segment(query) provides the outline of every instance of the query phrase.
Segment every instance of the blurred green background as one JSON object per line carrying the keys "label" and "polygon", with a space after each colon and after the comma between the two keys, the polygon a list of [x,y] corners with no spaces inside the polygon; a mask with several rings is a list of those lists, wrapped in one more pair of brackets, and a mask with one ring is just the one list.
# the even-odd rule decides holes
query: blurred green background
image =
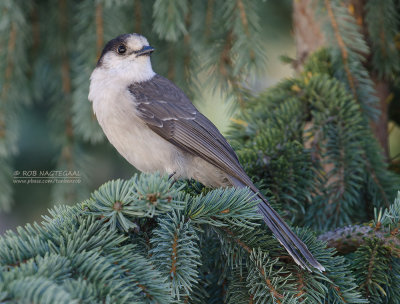
{"label": "blurred green background", "polygon": [[[283,77],[290,76],[292,72],[290,66],[280,62],[279,56],[285,54],[293,57],[295,53],[294,43],[291,33],[291,1],[267,1],[265,5],[264,18],[261,19],[263,32],[261,37],[265,40],[264,48],[267,55],[266,65],[259,70],[265,71],[255,79],[249,81],[252,91],[256,93],[276,83]],[[37,102],[31,106],[25,107],[20,118],[21,120],[18,143],[18,153],[15,159],[14,168],[19,171],[40,170],[56,170],[55,163],[58,151],[51,138],[51,126],[47,121],[50,109],[45,102]],[[72,204],[76,202],[63,202],[53,201],[51,197],[52,185],[46,184],[13,184],[14,190],[14,203],[10,213],[0,213],[0,233],[27,222],[40,221],[43,214],[47,214],[47,209],[58,203],[67,203]],[[84,172],[87,176],[81,179],[90,191],[95,190],[106,181],[119,178],[126,179],[133,175],[136,171],[128,162],[123,159],[109,143],[106,141],[95,145],[85,144],[84,148],[92,156],[91,172]],[[193,100],[198,109],[210,119],[223,132],[227,130],[231,118],[234,114],[233,101],[221,91],[215,91],[210,85],[202,90],[202,95]],[[152,56],[157,57],[162,50],[158,49]],[[208,75],[200,75],[200,81],[207,76]],[[89,87],[89,78],[85,84]],[[154,69],[157,73],[157,65]]]}
{"label": "blurred green background", "polygon": [[[259,67],[260,73],[252,75],[248,82],[250,90],[255,94],[276,83],[282,78],[290,76],[293,72],[290,66],[281,62],[278,57],[284,54],[294,58],[296,53],[292,32],[292,1],[265,1],[261,15],[261,37],[263,41],[263,49],[267,58],[264,66]],[[18,152],[14,160],[13,168],[18,171],[31,170],[55,170],[57,156],[60,152],[51,137],[52,126],[47,122],[50,114],[50,105],[45,101],[41,100],[23,108],[19,115],[20,125],[18,132]],[[13,196],[14,202],[9,213],[0,213],[0,234],[7,229],[12,229],[27,222],[40,221],[40,216],[55,204],[64,203],[72,204],[76,201],[56,201],[51,197],[52,185],[46,184],[13,184],[14,192]],[[86,176],[82,178],[82,183],[89,191],[93,191],[106,181],[119,178],[126,179],[136,172],[134,168],[120,156],[108,142],[104,141],[103,143],[94,145],[87,143],[82,146],[85,152],[92,157],[87,165],[91,169],[83,172]],[[200,111],[206,115],[224,133],[229,127],[230,119],[235,113],[232,98],[218,90],[214,90],[212,85],[202,86],[201,95],[196,97],[193,101]],[[391,131],[390,152],[392,156],[397,155],[400,151],[400,130],[391,124]],[[155,45],[157,51],[152,55],[155,60],[163,49]],[[208,75],[198,74],[200,84],[205,82]],[[85,85],[89,87],[89,79],[86,79]],[[156,64],[153,70],[158,71]],[[85,99],[81,102],[90,102]]]}

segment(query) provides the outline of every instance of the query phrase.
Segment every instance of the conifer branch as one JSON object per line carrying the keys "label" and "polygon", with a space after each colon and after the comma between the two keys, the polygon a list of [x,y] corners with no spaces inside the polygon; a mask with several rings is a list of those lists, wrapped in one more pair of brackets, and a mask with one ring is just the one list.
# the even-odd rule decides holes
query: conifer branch
{"label": "conifer branch", "polygon": [[340,49],[344,65],[344,67],[352,92],[356,100],[357,98],[357,94],[354,80],[349,67],[348,59],[348,55],[347,48],[339,31],[339,29],[338,24],[333,11],[332,9],[331,2],[328,0],[324,0],[324,1],[330,21],[338,44]]}
{"label": "conifer branch", "polygon": [[251,248],[247,245],[241,240],[239,238],[235,237],[234,233],[232,231],[225,227],[220,228],[227,233],[235,242],[249,254],[251,254],[251,253],[253,249]]}
{"label": "conifer branch", "polygon": [[372,248],[372,250],[370,258],[368,265],[368,269],[366,277],[365,282],[362,283],[360,287],[363,288],[365,288],[367,292],[367,294],[366,294],[369,299],[370,295],[368,288],[366,288],[373,280],[373,275],[375,264],[375,260],[377,256],[377,246],[379,246],[379,244],[375,244],[374,248]]}
{"label": "conifer branch", "polygon": [[96,50],[97,58],[99,58],[101,54],[102,49],[104,45],[104,37],[103,16],[103,4],[99,1],[96,5],[95,10],[95,14],[96,34]]}
{"label": "conifer branch", "polygon": [[[245,10],[244,4],[242,0],[237,0],[237,8],[238,8],[241,21],[245,33],[248,38],[250,38],[250,33],[249,28],[246,11]],[[255,58],[254,50],[250,49],[250,53],[249,53],[251,61],[252,60],[256,59]]]}
{"label": "conifer branch", "polygon": [[10,85],[10,79],[12,75],[12,72],[14,64],[14,56],[13,56],[16,43],[17,30],[15,22],[11,22],[10,32],[7,47],[7,54],[6,65],[4,81],[2,88],[2,92],[1,97],[2,100],[6,100],[7,93]]}
{"label": "conifer branch", "polygon": [[237,0],[237,6],[239,10],[240,16],[241,21],[246,34],[248,36],[250,35],[248,26],[248,22],[246,13],[243,2],[242,0]]}
{"label": "conifer branch", "polygon": [[378,178],[374,168],[371,164],[368,157],[365,157],[365,158],[367,169],[371,176],[380,193],[384,203],[384,205],[387,209],[388,208],[390,207],[390,203],[381,182]]}
{"label": "conifer branch", "polygon": [[229,84],[232,88],[232,89],[238,101],[240,108],[244,109],[244,100],[241,91],[240,79],[232,74],[232,70],[233,66],[233,62],[231,57],[233,38],[234,38],[232,30],[229,30],[226,37],[220,56],[219,65],[219,71],[222,76],[227,79]]}
{"label": "conifer branch", "polygon": [[40,28],[39,19],[39,14],[37,5],[34,5],[32,11],[32,17],[31,15],[32,22],[31,24],[32,28],[32,32],[33,40],[32,45],[35,57],[37,54],[41,40]]}
{"label": "conifer branch", "polygon": [[[70,66],[69,59],[67,54],[68,50],[63,50],[62,54],[61,63],[61,70],[62,88],[63,92],[67,95],[70,95],[71,91],[71,87]],[[67,0],[59,0],[59,11],[58,13],[60,17],[59,22],[59,26],[63,33],[67,33],[68,31],[68,18],[66,13],[67,11]]]}
{"label": "conifer branch", "polygon": [[[89,172],[91,164],[81,152],[82,141],[96,143],[104,138],[87,100],[88,92],[87,81],[106,41],[132,29],[143,34],[160,50],[151,59],[156,72],[173,78],[186,92],[194,92],[192,84],[200,66],[210,72],[207,82],[236,96],[242,109],[230,134],[230,142],[238,153],[242,165],[259,189],[291,226],[307,226],[317,231],[331,230],[317,240],[312,229],[292,228],[324,268],[325,272],[308,272],[299,268],[268,229],[256,209],[258,202],[248,189],[209,189],[193,181],[178,181],[173,184],[166,175],[144,174],[125,181],[110,181],[92,193],[88,199],[72,207],[58,206],[39,224],[29,224],[0,236],[0,302],[5,302],[104,303],[283,303],[396,303],[400,296],[397,286],[400,280],[400,200],[389,206],[400,183],[399,177],[387,169],[370,129],[368,119],[376,117],[376,98],[369,72],[383,82],[398,74],[398,57],[393,41],[398,25],[397,10],[393,1],[367,0],[367,14],[359,13],[353,5],[342,1],[318,1],[323,22],[315,24],[321,32],[307,29],[319,40],[326,31],[325,41],[329,46],[312,54],[304,64],[302,73],[293,78],[286,79],[256,97],[250,97],[244,89],[249,72],[261,67],[264,52],[260,18],[264,18],[263,2],[251,0],[215,1],[158,0],[154,1],[66,0],[34,2],[43,34],[36,42],[37,31],[25,16],[31,16],[29,1],[13,1],[13,11],[8,8],[10,1],[0,1],[1,26],[0,31],[0,96],[7,92],[0,105],[0,202],[10,198],[6,183],[12,174],[10,164],[15,146],[15,101],[33,99],[51,100],[56,143],[60,148],[60,165],[70,169],[88,166],[83,172]],[[26,53],[31,50],[28,37],[31,31],[40,51],[31,58],[41,60],[28,63]],[[373,209],[388,206],[371,223]],[[363,63],[369,52],[365,37],[370,44],[372,60]],[[27,88],[46,86],[32,94]],[[15,41],[11,40],[13,25],[16,30]],[[335,231],[338,226],[352,225]],[[47,48],[47,43],[58,47]]]}
{"label": "conifer branch", "polygon": [[380,230],[369,225],[354,225],[340,228],[321,234],[318,238],[319,240],[327,242],[327,246],[334,248],[341,254],[347,254],[356,250],[362,245],[364,245],[369,239],[376,239],[380,241],[380,246],[387,247],[391,254],[400,257],[400,239],[396,232],[390,233]]}
{"label": "conifer branch", "polygon": [[167,49],[168,55],[168,68],[167,77],[172,81],[174,80],[175,76],[175,53],[174,44],[172,43],[168,43],[168,51]]}
{"label": "conifer branch", "polygon": [[13,200],[12,195],[13,191],[11,183],[13,175],[12,164],[13,158],[18,151],[17,139],[19,135],[18,128],[20,124],[19,115],[21,113],[22,105],[28,105],[31,99],[30,92],[30,84],[27,77],[29,71],[28,56],[31,44],[29,37],[32,29],[29,25],[28,21],[28,17],[31,13],[32,3],[19,1],[15,2],[0,2],[0,18],[2,21],[0,32],[1,47],[0,45],[0,211],[8,211]]}
{"label": "conifer branch", "polygon": [[394,75],[400,71],[400,60],[396,46],[396,38],[399,21],[399,13],[394,0],[389,0],[385,1],[371,0],[365,4],[366,15],[365,16],[368,34],[371,44],[373,65],[372,69],[377,72],[379,79],[391,80]]}
{"label": "conifer branch", "polygon": [[183,34],[187,32],[187,27],[186,29],[184,19],[188,10],[189,4],[187,1],[180,0],[174,1],[169,0],[165,1],[155,0],[153,7],[153,19],[154,17],[153,27],[154,31],[158,34],[160,38],[164,39],[170,42],[175,42],[180,39]]}
{"label": "conifer branch", "polygon": [[206,15],[205,24],[205,35],[206,39],[209,39],[212,27],[213,16],[214,10],[214,0],[208,0],[207,3]]}
{"label": "conifer branch", "polygon": [[142,5],[141,0],[135,0],[134,3],[134,18],[135,23],[134,28],[136,33],[141,33],[142,25]]}
{"label": "conifer branch", "polygon": [[[188,83],[191,75],[190,70],[191,58],[190,41],[190,37],[189,33],[185,33],[184,36],[184,44],[185,52],[183,60],[184,66],[184,73],[185,79]],[[189,10],[185,17],[185,25],[188,30],[190,28],[191,18],[192,18],[191,9],[189,9]]]}

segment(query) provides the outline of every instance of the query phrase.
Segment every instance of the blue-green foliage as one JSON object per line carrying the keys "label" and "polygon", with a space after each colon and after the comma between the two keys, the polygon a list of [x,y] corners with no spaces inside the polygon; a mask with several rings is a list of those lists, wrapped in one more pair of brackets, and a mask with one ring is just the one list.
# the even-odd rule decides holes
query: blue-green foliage
{"label": "blue-green foliage", "polygon": [[[398,18],[396,1],[366,0],[366,20],[370,49],[347,1],[318,1],[317,15],[322,17],[322,26],[329,48],[318,51],[305,62],[303,72],[295,78],[286,80],[250,100],[236,119],[230,138],[247,172],[273,205],[291,222],[315,229],[298,228],[294,230],[326,269],[324,273],[306,271],[299,268],[269,231],[256,210],[257,201],[247,189],[208,189],[194,181],[171,182],[166,176],[144,174],[125,181],[118,180],[105,183],[86,200],[72,207],[62,206],[54,208],[41,224],[28,224],[0,237],[0,303],[316,303],[398,303],[400,298],[399,226],[400,218],[400,197],[391,205],[399,185],[399,177],[388,170],[379,147],[370,130],[369,121],[377,118],[377,100],[369,72],[376,72],[379,79],[396,78],[399,71],[399,58],[395,40]],[[152,58],[156,71],[175,81],[190,94],[195,95],[198,71],[211,72],[207,81],[232,93],[243,104],[245,93],[242,82],[262,61],[264,55],[259,25],[259,1],[119,1],[115,0],[77,1],[40,1],[5,0],[0,3],[0,89],[0,208],[7,208],[11,193],[8,181],[11,174],[10,157],[15,153],[17,110],[30,99],[49,102],[51,128],[59,148],[58,168],[80,169],[91,164],[82,150],[82,142],[97,143],[104,138],[86,98],[88,91],[87,81],[106,40],[124,32],[141,32],[160,51]],[[315,233],[359,222],[369,223],[347,227],[346,233],[337,232],[336,250],[316,238]],[[53,193],[56,200],[76,201],[76,185],[61,186]],[[31,28],[28,19],[36,14],[47,21]],[[28,70],[28,52],[33,52],[31,75]],[[371,66],[365,65],[366,54],[371,54]],[[29,92],[28,73],[35,89]],[[35,31],[41,35],[39,45]]]}
{"label": "blue-green foliage", "polygon": [[285,80],[265,93],[254,99],[236,121],[230,134],[231,141],[234,145],[244,167],[262,189],[267,189],[266,195],[284,205],[287,215],[298,223],[324,230],[356,222],[370,220],[374,207],[387,207],[393,199],[400,184],[399,177],[388,170],[382,156],[380,148],[371,131],[367,120],[360,105],[343,83],[335,78],[329,54],[324,49],[311,56],[306,64],[304,72],[297,78]]}
{"label": "blue-green foliage", "polygon": [[9,231],[1,240],[0,253],[1,268],[0,281],[1,298],[2,302],[17,301],[28,301],[38,303],[69,303],[73,301],[89,303],[97,302],[118,303],[148,303],[145,296],[151,294],[155,301],[168,303],[169,295],[169,290],[160,274],[147,259],[135,251],[135,246],[127,242],[127,237],[110,228],[97,216],[82,216],[83,204],[72,207],[58,207],[51,211],[52,217],[46,217],[42,225],[36,224],[17,229],[18,234]]}
{"label": "blue-green foliage", "polygon": [[[360,25],[357,22],[356,18],[352,15],[351,10],[343,1],[336,0],[330,1],[318,1],[319,10],[317,10],[317,15],[320,19],[322,23],[322,28],[325,32],[333,69],[334,75],[337,79],[343,82],[348,90],[359,103],[365,116],[371,119],[376,120],[379,114],[378,105],[378,99],[375,91],[374,84],[364,63],[370,51],[365,38],[362,34]],[[368,23],[373,25],[374,21],[369,19]],[[354,5],[353,7],[353,15],[354,13]]]}
{"label": "blue-green foliage", "polygon": [[[16,232],[7,232],[0,240],[0,303],[23,301],[39,303],[217,303],[224,301],[235,303],[236,299],[252,299],[260,303],[274,303],[278,300],[294,304],[303,299],[310,303],[318,303],[336,290],[356,303],[362,302],[359,293],[354,291],[354,281],[342,258],[333,257],[335,251],[324,249],[325,244],[317,240],[310,230],[300,230],[296,231],[327,270],[326,274],[303,271],[287,256],[285,251],[271,235],[256,211],[257,202],[247,189],[223,189],[211,190],[207,194],[185,193],[184,183],[173,184],[167,177],[154,174],[137,176],[127,181],[118,180],[107,183],[94,193],[90,199],[72,207],[60,206],[50,211],[51,216],[45,216],[42,223],[19,227]],[[338,303],[337,298],[328,303]]]}
{"label": "blue-green foliage", "polygon": [[170,212],[158,220],[159,227],[153,230],[153,237],[150,242],[151,246],[150,255],[157,267],[162,272],[165,277],[169,278],[171,286],[171,296],[179,300],[186,296],[189,297],[192,291],[192,286],[196,284],[198,275],[198,266],[201,265],[199,245],[199,240],[196,232],[189,219],[185,218],[183,214],[178,211],[176,212]]}
{"label": "blue-green foliage", "polygon": [[[83,180],[90,180],[93,167],[86,149],[87,144],[97,144],[104,141],[105,137],[92,110],[92,106],[88,99],[89,79],[104,46],[111,39],[121,34],[134,32],[144,35],[157,51],[152,57],[152,63],[155,71],[173,81],[192,98],[204,96],[197,86],[209,80],[213,88],[221,88],[233,98],[242,98],[243,92],[239,89],[241,81],[259,66],[263,59],[262,39],[259,38],[260,26],[258,5],[266,5],[255,0],[241,1],[239,6],[234,2],[203,1],[109,0],[5,0],[0,2],[0,184],[0,210],[8,210],[12,201],[12,162],[17,151],[18,128],[21,123],[20,115],[28,104],[47,111],[46,129],[52,132],[51,142],[57,150],[54,159],[56,170],[73,170],[81,172]],[[63,203],[80,201],[90,195],[85,182],[78,184],[53,184],[52,189],[52,202]],[[197,77],[201,72],[210,74],[200,82]]]}
{"label": "blue-green foliage", "polygon": [[379,77],[387,79],[394,77],[400,70],[400,59],[398,45],[396,48],[396,35],[398,35],[399,22],[400,18],[396,5],[398,6],[398,2],[391,0],[382,1],[376,0],[371,0],[366,3],[366,18],[368,21],[368,33],[373,47],[372,61],[374,70],[377,71]]}
{"label": "blue-green foliage", "polygon": [[0,211],[9,210],[12,200],[12,188],[10,184],[13,174],[11,163],[13,158],[17,151],[18,130],[19,125],[18,123],[20,111],[23,106],[29,104],[29,86],[26,73],[29,69],[28,54],[24,51],[31,45],[30,32],[27,28],[28,24],[26,13],[30,11],[32,4],[28,1],[15,1],[8,0],[0,2],[0,43],[1,47],[0,56],[0,194]]}

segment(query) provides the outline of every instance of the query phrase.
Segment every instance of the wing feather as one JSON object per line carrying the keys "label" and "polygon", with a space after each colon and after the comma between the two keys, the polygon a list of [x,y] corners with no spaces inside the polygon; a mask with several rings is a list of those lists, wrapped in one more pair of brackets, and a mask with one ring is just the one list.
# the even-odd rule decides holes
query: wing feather
{"label": "wing feather", "polygon": [[187,152],[200,157],[225,172],[237,178],[250,186],[249,179],[242,168],[235,153],[232,148],[216,127],[203,115],[196,109],[185,94],[171,82],[162,76],[157,75],[149,81],[133,84],[129,87],[130,92],[135,98],[136,108],[140,117],[152,130],[165,139]]}
{"label": "wing feather", "polygon": [[134,84],[129,87],[130,92],[135,98],[135,104],[139,117],[155,132],[166,140],[183,150],[207,161],[231,176],[233,184],[248,186],[263,200],[259,205],[259,211],[264,217],[265,221],[277,238],[299,265],[304,268],[309,269],[307,262],[321,271],[325,270],[312,255],[302,241],[295,235],[281,218],[270,206],[266,198],[261,195],[241,166],[235,153],[224,137],[212,123],[195,108],[183,92],[170,81],[156,74],[150,81]]}

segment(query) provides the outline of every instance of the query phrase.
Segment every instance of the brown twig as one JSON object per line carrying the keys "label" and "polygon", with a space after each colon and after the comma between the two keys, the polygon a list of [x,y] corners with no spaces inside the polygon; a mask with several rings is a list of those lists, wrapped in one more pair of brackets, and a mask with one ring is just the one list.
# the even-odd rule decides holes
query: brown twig
{"label": "brown twig", "polygon": [[364,244],[368,239],[377,239],[381,241],[381,245],[388,249],[390,252],[400,258],[400,241],[399,237],[395,234],[389,234],[379,229],[377,230],[370,226],[362,225],[353,225],[355,226],[350,226],[339,228],[333,231],[329,231],[323,234],[318,237],[319,240],[327,242],[327,246],[336,249],[339,253],[344,254],[348,253],[353,252],[358,249],[360,245]]}
{"label": "brown twig", "polygon": [[211,28],[212,22],[213,12],[214,0],[208,0],[207,5],[206,15],[205,26],[205,37],[208,38],[209,38],[211,32]]}
{"label": "brown twig", "polygon": [[219,66],[219,70],[222,76],[227,77],[228,82],[232,87],[237,96],[240,108],[244,109],[244,101],[243,97],[241,93],[241,88],[239,84],[239,78],[232,76],[228,68],[232,69],[233,64],[231,56],[231,52],[233,41],[233,32],[234,31],[230,30],[227,35],[223,49],[220,56]]}
{"label": "brown twig", "polygon": [[234,241],[247,252],[250,254],[251,254],[252,250],[249,246],[247,246],[244,242],[239,239],[235,237],[234,233],[232,231],[225,227],[222,227],[221,229],[226,232],[229,236],[231,236]]}
{"label": "brown twig", "polygon": [[[250,36],[250,34],[247,16],[244,5],[242,0],[238,0],[237,3],[237,8],[238,8],[241,21],[242,24],[246,35],[249,39]],[[250,55],[250,59],[253,60],[255,59],[255,55],[253,49],[251,49],[249,55]]]}
{"label": "brown twig", "polygon": [[7,95],[10,84],[10,80],[12,76],[13,69],[14,63],[14,59],[13,61],[14,55],[13,55],[15,48],[16,44],[17,30],[15,22],[12,22],[11,25],[9,38],[7,48],[6,70],[5,71],[5,79],[2,91],[1,98],[3,100],[5,100]]}
{"label": "brown twig", "polygon": [[315,16],[315,11],[316,1],[312,0],[303,0],[301,1],[293,1],[293,13],[292,15],[294,28],[293,29],[296,46],[296,53],[297,51],[296,60],[292,64],[294,68],[297,72],[302,72],[304,61],[308,58],[311,53],[322,47],[325,43],[325,38],[322,32],[320,23]]}
{"label": "brown twig", "polygon": [[[278,304],[282,302],[278,299],[282,299],[285,297],[277,291],[272,284],[269,278],[267,277],[265,272],[263,268],[255,263],[255,265],[260,272],[264,279],[266,284],[270,290],[271,295],[274,297]],[[252,253],[252,249],[241,240],[240,239],[235,237],[234,233],[232,231],[225,227],[221,227],[221,229],[227,233],[236,243],[248,253],[250,254]],[[252,303],[251,300],[250,303]]]}
{"label": "brown twig", "polygon": [[302,297],[305,292],[304,289],[305,287],[304,278],[301,272],[297,272],[296,274],[298,278],[296,288],[298,291],[297,295],[296,293],[296,297],[300,303],[304,301],[304,297],[303,299]]}
{"label": "brown twig", "polygon": [[136,34],[137,33],[141,33],[142,15],[142,8],[141,1],[139,0],[135,0],[134,2],[134,6],[135,24],[134,26]]}
{"label": "brown twig", "polygon": [[[61,155],[66,161],[67,163],[68,170],[72,170],[74,168],[73,163],[73,153],[71,144],[73,140],[74,136],[72,121],[72,118],[70,113],[70,109],[68,106],[65,118],[65,134],[68,141],[68,144],[63,147]],[[70,95],[72,91],[71,78],[70,64],[68,54],[68,50],[64,50],[61,55],[61,72],[62,90],[66,97],[66,102],[70,102]],[[68,30],[68,17],[66,13],[67,11],[67,0],[59,0],[59,16],[60,14],[59,24],[62,32],[67,34]]]}
{"label": "brown twig", "polygon": [[390,203],[385,192],[383,187],[381,184],[380,180],[377,178],[376,173],[373,167],[370,162],[368,157],[365,154],[366,165],[367,169],[376,185],[377,185],[379,192],[380,192],[385,204],[386,208],[389,208],[390,204]]}
{"label": "brown twig", "polygon": [[369,292],[370,294],[369,288],[366,288],[371,284],[372,280],[372,276],[374,271],[375,261],[378,249],[377,246],[379,246],[379,244],[375,244],[375,245],[371,253],[370,259],[368,264],[368,268],[367,275],[365,281],[360,287],[365,287],[366,293],[367,298],[369,298]]}
{"label": "brown twig", "polygon": [[259,269],[261,273],[265,279],[265,281],[267,285],[270,290],[270,292],[273,296],[278,304],[279,304],[283,303],[278,299],[282,299],[285,297],[282,294],[278,293],[278,292],[273,286],[271,282],[268,278],[265,278],[266,276],[264,269],[260,267]]}
{"label": "brown twig", "polygon": [[357,98],[357,94],[353,77],[350,71],[348,59],[348,55],[347,48],[340,33],[339,26],[335,17],[331,4],[330,0],[324,0],[325,4],[328,14],[334,33],[336,39],[338,43],[341,53],[345,70],[349,84],[355,98],[356,100]]}
{"label": "brown twig", "polygon": [[32,35],[33,39],[32,48],[34,52],[35,55],[39,49],[40,43],[40,25],[38,9],[37,5],[34,5],[32,11],[32,17],[31,15],[32,21]]}
{"label": "brown twig", "polygon": [[168,48],[168,60],[167,75],[168,79],[173,80],[174,80],[175,74],[175,61],[176,55],[175,57],[174,47],[173,43],[169,43]]}
{"label": "brown twig", "polygon": [[103,17],[103,7],[102,3],[98,3],[96,6],[95,10],[95,14],[96,34],[96,50],[97,58],[99,58],[100,57],[104,42],[104,36]]}
{"label": "brown twig", "polygon": [[170,275],[171,279],[175,277],[176,275],[176,268],[177,254],[178,236],[176,232],[174,235],[174,236],[172,248],[172,253],[171,258],[172,262],[170,271]]}
{"label": "brown twig", "polygon": [[[190,65],[191,61],[190,46],[190,36],[188,32],[185,32],[184,37],[184,47],[185,51],[184,58],[184,71],[186,80],[189,80],[190,76]],[[185,17],[185,26],[188,30],[190,26],[191,16],[191,11],[189,10]]]}

